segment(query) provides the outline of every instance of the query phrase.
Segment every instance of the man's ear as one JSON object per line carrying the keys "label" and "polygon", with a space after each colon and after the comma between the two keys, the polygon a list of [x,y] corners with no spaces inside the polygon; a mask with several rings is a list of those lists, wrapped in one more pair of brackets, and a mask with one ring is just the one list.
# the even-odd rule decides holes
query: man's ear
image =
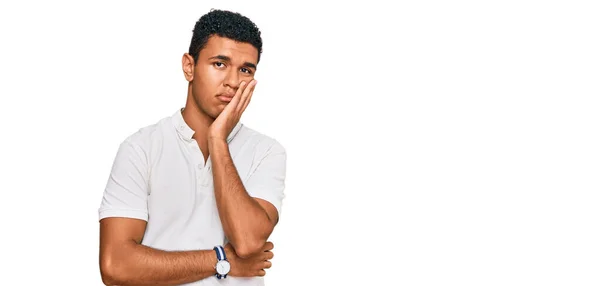
{"label": "man's ear", "polygon": [[189,82],[193,81],[194,75],[195,62],[193,58],[189,53],[185,53],[182,58],[182,69],[185,77],[188,82]]}

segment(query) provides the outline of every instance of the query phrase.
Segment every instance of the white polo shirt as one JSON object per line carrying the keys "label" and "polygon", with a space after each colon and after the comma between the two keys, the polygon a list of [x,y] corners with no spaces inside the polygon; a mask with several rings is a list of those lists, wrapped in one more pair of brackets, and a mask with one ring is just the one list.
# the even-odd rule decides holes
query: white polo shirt
{"label": "white polo shirt", "polygon": [[[180,109],[174,115],[162,119],[155,124],[143,128],[128,137],[121,143],[114,161],[99,210],[99,219],[110,217],[125,217],[146,220],[148,224],[141,244],[161,250],[176,251],[212,249],[215,245],[225,245],[227,241],[221,224],[215,199],[210,155],[205,165],[203,155],[196,141],[191,136],[195,133],[185,122]],[[238,123],[227,138],[230,153],[239,175],[249,195],[269,201],[280,213],[284,192],[284,184],[286,172],[286,152],[282,145],[273,139]],[[213,276],[188,285],[264,285],[263,277],[243,278],[229,276],[220,280]]]}

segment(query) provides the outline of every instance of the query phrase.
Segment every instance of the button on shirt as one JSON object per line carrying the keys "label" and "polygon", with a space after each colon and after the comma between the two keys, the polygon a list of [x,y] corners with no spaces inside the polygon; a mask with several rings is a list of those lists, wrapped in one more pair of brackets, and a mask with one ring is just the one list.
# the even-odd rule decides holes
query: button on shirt
{"label": "button on shirt", "polygon": [[[197,142],[192,137],[194,132],[185,122],[180,109],[171,116],[162,119],[155,124],[142,128],[125,139],[120,145],[113,163],[99,210],[99,219],[110,217],[124,217],[148,221],[142,244],[154,248],[167,251],[204,250],[227,243],[220,220],[215,198],[210,155],[206,163]],[[284,184],[286,172],[286,153],[282,145],[273,139],[238,123],[229,135],[227,141],[232,159],[245,188],[250,196],[268,201],[280,212],[284,193]],[[265,285],[262,277],[243,278],[230,276],[224,279],[219,280],[212,276],[188,285]]]}

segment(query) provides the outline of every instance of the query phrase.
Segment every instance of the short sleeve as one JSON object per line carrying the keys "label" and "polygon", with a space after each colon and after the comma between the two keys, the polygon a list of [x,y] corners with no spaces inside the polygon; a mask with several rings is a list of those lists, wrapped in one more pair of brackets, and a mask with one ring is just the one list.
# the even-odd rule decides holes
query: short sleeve
{"label": "short sleeve", "polygon": [[276,141],[275,144],[270,148],[257,165],[257,166],[249,177],[245,185],[246,190],[251,197],[263,199],[274,205],[280,215],[281,211],[282,202],[285,196],[284,194],[286,173],[286,162],[287,156],[284,147]]}
{"label": "short sleeve", "polygon": [[108,217],[121,217],[134,218],[148,221],[148,210],[147,206],[148,192],[148,168],[143,151],[138,147],[125,140],[119,147],[118,151],[113,163],[103,196],[99,210],[99,220]]}

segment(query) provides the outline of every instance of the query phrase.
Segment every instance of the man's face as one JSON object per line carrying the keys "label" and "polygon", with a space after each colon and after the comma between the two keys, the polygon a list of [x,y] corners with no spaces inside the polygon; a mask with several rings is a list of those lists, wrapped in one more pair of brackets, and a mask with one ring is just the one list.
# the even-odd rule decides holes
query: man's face
{"label": "man's face", "polygon": [[213,35],[209,39],[206,45],[200,52],[194,68],[192,86],[192,92],[194,99],[200,110],[215,119],[223,110],[235,93],[243,80],[248,83],[254,78],[258,57],[258,51],[255,47],[248,43],[242,43],[226,38]]}

